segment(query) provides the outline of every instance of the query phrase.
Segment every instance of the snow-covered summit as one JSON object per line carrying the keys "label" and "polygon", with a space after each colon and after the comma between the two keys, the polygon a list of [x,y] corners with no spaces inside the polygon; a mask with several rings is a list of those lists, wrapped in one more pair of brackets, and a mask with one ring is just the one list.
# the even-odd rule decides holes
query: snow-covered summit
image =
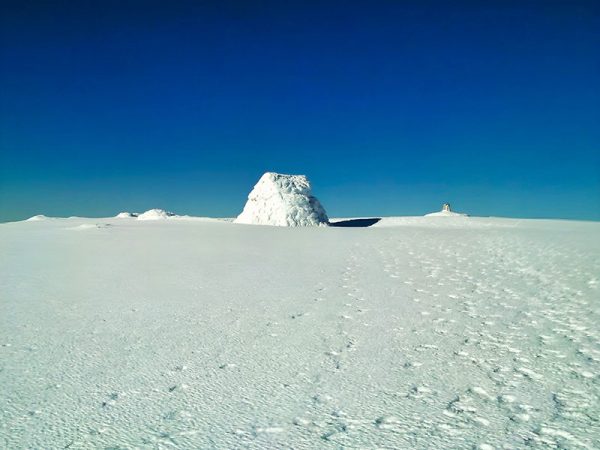
{"label": "snow-covered summit", "polygon": [[310,183],[305,175],[289,175],[267,172],[260,179],[248,196],[248,200],[242,212],[233,222],[237,223],[295,227],[300,226],[319,226],[328,224],[327,214],[317,198],[312,195]]}
{"label": "snow-covered summit", "polygon": [[465,217],[468,215],[463,213],[459,213],[452,211],[449,203],[444,203],[441,211],[427,214],[424,216],[431,217]]}
{"label": "snow-covered summit", "polygon": [[175,214],[161,209],[151,209],[141,214],[136,218],[139,220],[161,220],[170,218],[175,216]]}
{"label": "snow-covered summit", "polygon": [[116,218],[133,218],[138,217],[138,214],[136,213],[125,212],[121,212],[114,217]]}

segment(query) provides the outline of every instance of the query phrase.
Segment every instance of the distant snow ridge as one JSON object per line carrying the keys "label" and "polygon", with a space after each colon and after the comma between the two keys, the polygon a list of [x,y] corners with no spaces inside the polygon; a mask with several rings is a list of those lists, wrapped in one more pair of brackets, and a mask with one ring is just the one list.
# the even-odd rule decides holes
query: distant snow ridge
{"label": "distant snow ridge", "polygon": [[449,203],[444,203],[441,211],[427,214],[424,216],[431,217],[450,217],[452,216],[457,217],[461,216],[466,218],[467,214],[454,212],[451,210],[450,205]]}
{"label": "distant snow ridge", "polygon": [[27,219],[25,220],[27,221],[40,221],[48,219],[48,217],[44,215],[36,215],[31,217]]}
{"label": "distant snow ridge", "polygon": [[312,195],[310,183],[305,175],[289,175],[267,172],[260,179],[248,196],[248,200],[242,212],[233,222],[237,223],[295,227],[302,226],[326,226],[329,222],[326,212],[318,200]]}
{"label": "distant snow ridge", "polygon": [[121,212],[114,217],[119,218],[131,218],[138,217],[138,214],[136,213],[125,212]]}
{"label": "distant snow ridge", "polygon": [[175,214],[161,209],[151,209],[141,214],[136,218],[139,220],[162,220],[170,218],[175,216]]}

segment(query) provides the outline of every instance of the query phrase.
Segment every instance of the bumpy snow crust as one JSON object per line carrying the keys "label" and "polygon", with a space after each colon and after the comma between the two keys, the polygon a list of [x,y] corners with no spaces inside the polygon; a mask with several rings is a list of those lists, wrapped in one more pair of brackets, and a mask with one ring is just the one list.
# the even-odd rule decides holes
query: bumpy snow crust
{"label": "bumpy snow crust", "polygon": [[260,179],[248,196],[248,200],[242,212],[233,222],[237,223],[295,227],[302,226],[321,226],[328,225],[329,220],[324,209],[318,200],[312,195],[310,183],[305,175],[289,175],[267,172]]}
{"label": "bumpy snow crust", "polygon": [[152,209],[143,213],[138,216],[138,220],[160,220],[167,219],[176,215],[172,213],[161,209]]}

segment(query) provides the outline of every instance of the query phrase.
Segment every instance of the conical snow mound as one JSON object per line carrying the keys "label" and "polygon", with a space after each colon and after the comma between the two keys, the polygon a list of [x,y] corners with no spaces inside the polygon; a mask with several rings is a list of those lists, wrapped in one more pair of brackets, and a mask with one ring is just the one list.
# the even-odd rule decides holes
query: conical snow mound
{"label": "conical snow mound", "polygon": [[137,219],[140,220],[160,220],[167,219],[176,215],[161,209],[151,209],[139,215]]}
{"label": "conical snow mound", "polygon": [[262,176],[249,195],[248,200],[242,212],[234,221],[235,223],[298,227],[299,226],[317,226],[328,225],[328,217],[320,202],[312,195],[310,183],[305,175],[289,175],[267,172]]}

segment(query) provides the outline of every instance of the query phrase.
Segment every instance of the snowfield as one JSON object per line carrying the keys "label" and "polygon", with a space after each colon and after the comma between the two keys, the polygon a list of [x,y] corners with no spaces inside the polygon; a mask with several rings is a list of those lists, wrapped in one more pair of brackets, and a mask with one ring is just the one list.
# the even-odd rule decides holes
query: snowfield
{"label": "snowfield", "polygon": [[458,217],[385,218],[368,228],[338,227],[289,228],[241,225],[221,220],[179,217],[145,221],[133,218],[39,219],[0,225],[0,448],[284,448],[307,449],[332,448],[484,448],[600,448],[600,223]]}

